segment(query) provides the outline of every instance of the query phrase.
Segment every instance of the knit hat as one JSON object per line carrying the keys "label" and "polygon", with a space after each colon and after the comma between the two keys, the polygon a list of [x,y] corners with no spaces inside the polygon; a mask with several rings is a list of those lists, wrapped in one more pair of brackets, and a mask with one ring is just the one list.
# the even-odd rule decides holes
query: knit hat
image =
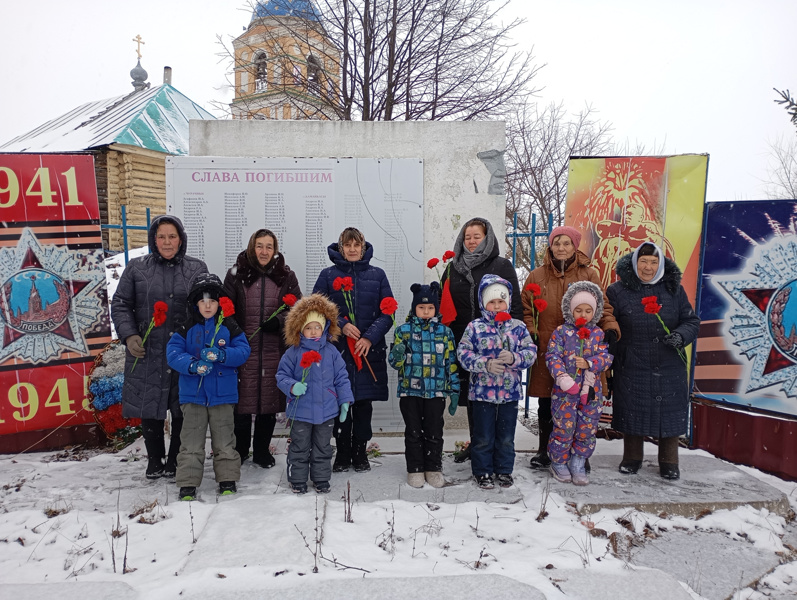
{"label": "knit hat", "polygon": [[552,246],[555,238],[561,235],[564,235],[570,238],[575,248],[578,249],[582,236],[580,232],[573,227],[567,226],[560,226],[553,229],[549,235],[549,246]]}
{"label": "knit hat", "polygon": [[320,313],[315,311],[310,311],[307,315],[302,326],[302,331],[309,323],[314,322],[321,324],[322,329],[326,327],[326,320],[324,316]]}
{"label": "knit hat", "polygon": [[226,295],[225,290],[219,277],[210,273],[204,273],[199,275],[194,282],[188,297],[188,304],[195,305],[202,299],[207,298],[218,301],[220,297]]}
{"label": "knit hat", "polygon": [[587,291],[580,291],[574,294],[570,302],[570,309],[572,313],[575,309],[575,308],[582,304],[586,304],[592,307],[594,313],[595,312],[597,304],[595,296],[591,293]]}
{"label": "knit hat", "polygon": [[414,315],[417,305],[422,304],[434,304],[436,314],[439,310],[440,302],[440,287],[437,281],[424,285],[417,283],[412,284],[410,289],[413,293],[413,297],[411,310],[411,314]]}
{"label": "knit hat", "polygon": [[509,289],[504,285],[499,283],[495,283],[485,287],[482,292],[482,306],[486,307],[491,300],[498,299],[504,300],[507,304],[508,307],[510,303],[510,296]]}

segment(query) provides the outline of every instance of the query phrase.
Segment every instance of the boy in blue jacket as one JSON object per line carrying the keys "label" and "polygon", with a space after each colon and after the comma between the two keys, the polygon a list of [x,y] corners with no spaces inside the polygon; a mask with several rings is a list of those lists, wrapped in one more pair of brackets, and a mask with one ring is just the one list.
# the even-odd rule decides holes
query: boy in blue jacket
{"label": "boy in blue jacket", "polygon": [[450,396],[449,413],[453,416],[458,405],[460,385],[455,359],[455,338],[450,329],[439,321],[440,287],[436,281],[428,285],[414,284],[410,288],[413,293],[412,307],[406,322],[396,328],[395,333],[396,342],[389,356],[389,364],[398,371],[398,395],[400,399],[400,410],[405,422],[405,455],[408,475],[406,480],[411,487],[422,488],[425,481],[435,488],[443,487],[445,482],[442,472],[442,459],[445,399]]}
{"label": "boy in blue jacket", "polygon": [[214,472],[221,496],[236,493],[236,483],[240,478],[240,457],[235,449],[234,422],[234,405],[238,402],[237,368],[245,363],[250,353],[250,347],[243,331],[233,318],[220,310],[220,300],[230,300],[222,297],[224,289],[219,278],[212,274],[203,274],[197,278],[188,296],[189,310],[189,321],[170,337],[167,347],[167,363],[179,373],[179,398],[184,420],[177,466],[176,480],[181,500],[194,500],[203,477],[206,433],[210,426]]}
{"label": "boy in blue jacket", "polygon": [[291,423],[290,440],[287,461],[288,480],[294,493],[302,494],[307,492],[308,474],[317,493],[329,493],[330,487],[332,450],[331,439],[336,416],[345,423],[350,405],[354,400],[345,362],[337,348],[333,344],[340,334],[337,306],[321,294],[313,294],[303,298],[293,306],[285,321],[284,334],[286,343],[290,346],[281,359],[277,373],[277,386],[286,394],[288,403],[286,414]]}

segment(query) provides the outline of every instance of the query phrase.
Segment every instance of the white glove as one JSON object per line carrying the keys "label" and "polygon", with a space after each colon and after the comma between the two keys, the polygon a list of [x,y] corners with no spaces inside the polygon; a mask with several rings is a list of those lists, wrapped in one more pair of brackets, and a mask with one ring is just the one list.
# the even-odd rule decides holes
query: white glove
{"label": "white glove", "polygon": [[595,385],[596,379],[596,374],[588,370],[584,370],[584,383],[587,387],[591,387]]}
{"label": "white glove", "polygon": [[487,371],[494,375],[502,375],[506,368],[505,364],[496,359],[489,359],[487,362]]}

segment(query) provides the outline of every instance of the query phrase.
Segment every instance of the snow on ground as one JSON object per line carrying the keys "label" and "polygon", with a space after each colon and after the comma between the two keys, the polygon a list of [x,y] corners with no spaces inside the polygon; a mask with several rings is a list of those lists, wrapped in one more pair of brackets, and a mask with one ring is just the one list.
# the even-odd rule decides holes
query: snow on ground
{"label": "snow on ground", "polygon": [[[525,467],[529,455],[517,455],[515,488],[483,492],[469,477],[469,464],[457,465],[446,455],[443,470],[453,486],[438,490],[424,488],[427,500],[413,500],[404,478],[404,458],[402,454],[379,456],[370,473],[335,474],[332,494],[295,496],[286,488],[284,439],[275,469],[264,470],[245,462],[237,496],[216,497],[211,463],[208,459],[198,502],[178,502],[176,485],[166,480],[146,481],[142,439],[120,453],[87,452],[35,453],[0,459],[0,583],[124,582],[142,598],[223,597],[266,590],[300,590],[307,586],[353,586],[364,577],[388,580],[397,597],[421,597],[429,588],[424,576],[502,576],[521,585],[533,586],[548,598],[575,597],[678,597],[663,588],[665,574],[646,570],[650,566],[675,575],[686,598],[719,598],[719,587],[705,584],[710,574],[695,566],[696,556],[712,557],[727,569],[726,579],[735,577],[734,564],[768,559],[775,567],[797,542],[794,530],[782,517],[748,507],[718,511],[698,519],[640,513],[632,510],[603,510],[583,520],[566,500],[548,491],[545,481]],[[736,599],[797,596],[797,563],[788,562],[760,580],[757,590],[737,590],[748,576],[730,582]],[[600,584],[601,592],[571,595],[579,575]],[[795,508],[795,485],[748,470],[781,486]],[[601,442],[599,452],[619,453],[622,442]],[[629,587],[629,576],[650,575],[636,580],[631,596],[616,595]],[[365,501],[365,495],[388,498]],[[459,503],[439,500],[460,497]],[[350,507],[351,523],[344,518]]]}

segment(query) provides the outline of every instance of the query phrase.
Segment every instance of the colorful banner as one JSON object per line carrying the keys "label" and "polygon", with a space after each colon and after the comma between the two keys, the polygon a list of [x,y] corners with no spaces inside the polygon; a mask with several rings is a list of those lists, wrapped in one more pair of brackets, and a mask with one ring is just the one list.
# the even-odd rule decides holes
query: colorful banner
{"label": "colorful banner", "polygon": [[579,249],[592,258],[592,266],[598,270],[604,288],[616,281],[615,267],[618,259],[636,248],[644,241],[651,241],[663,248],[667,256],[675,261],[683,272],[683,285],[693,305],[696,297],[702,223],[708,161],[708,155],[684,155],[680,156],[654,157],[570,158],[565,224],[575,227],[584,234]]}
{"label": "colorful banner", "polygon": [[0,435],[90,422],[93,418],[86,401],[87,376],[95,357],[111,339],[108,312],[98,202],[92,156],[82,155],[50,155],[0,154],[0,217],[3,227],[0,237]]}
{"label": "colorful banner", "polygon": [[[708,203],[700,299],[698,311],[701,321],[700,334],[696,345],[697,357],[694,378],[694,394],[700,397],[790,415],[797,415],[797,200]],[[795,291],[795,301],[789,297]]]}

